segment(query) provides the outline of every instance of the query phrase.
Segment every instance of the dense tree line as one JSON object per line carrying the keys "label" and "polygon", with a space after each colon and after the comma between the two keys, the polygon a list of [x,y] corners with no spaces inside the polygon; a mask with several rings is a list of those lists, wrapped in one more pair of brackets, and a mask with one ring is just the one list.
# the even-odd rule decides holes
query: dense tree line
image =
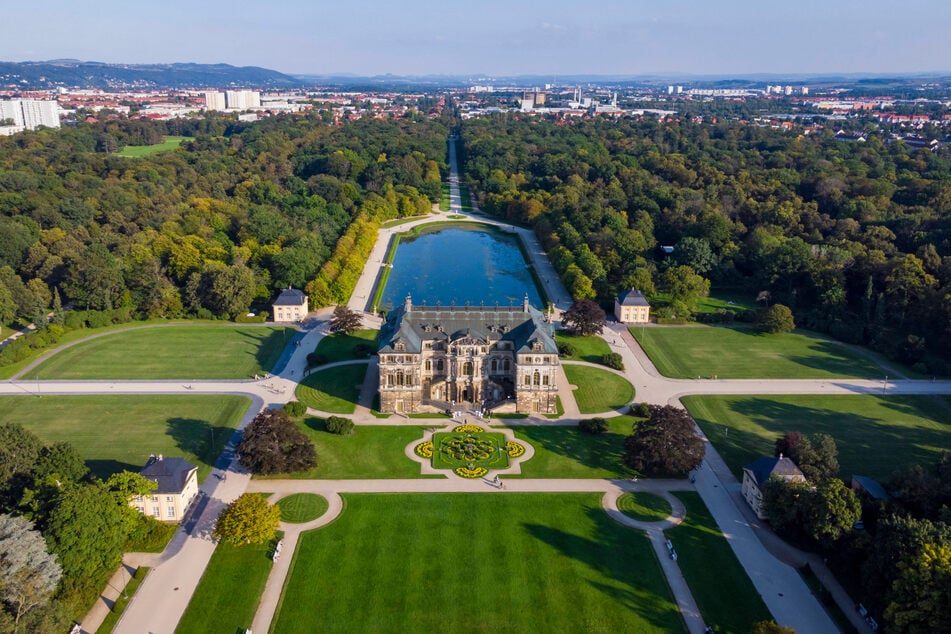
{"label": "dense tree line", "polygon": [[[707,284],[769,293],[792,310],[799,325],[824,331],[849,341],[869,344],[925,371],[946,372],[951,340],[951,160],[946,152],[933,153],[870,137],[866,144],[835,141],[831,130],[812,136],[735,123],[703,124],[638,120],[558,122],[509,116],[466,121],[461,130],[465,176],[484,210],[511,221],[533,226],[574,298],[596,298],[606,304],[620,289],[637,287],[650,297],[660,292],[674,296],[662,314],[685,314]],[[675,247],[669,255],[658,246]]]}
{"label": "dense tree line", "polygon": [[66,630],[70,621],[80,621],[119,564],[128,540],[142,537],[161,528],[156,520],[143,515],[129,504],[133,496],[146,494],[157,485],[137,474],[125,471],[117,473],[104,481],[90,473],[83,460],[69,443],[44,444],[33,434],[18,424],[0,424],[0,631],[56,632]]}
{"label": "dense tree line", "polygon": [[[119,120],[24,133],[0,140],[0,322],[42,320],[55,300],[78,310],[123,311],[131,317],[234,317],[254,306],[266,306],[276,289],[289,286],[311,289],[319,305],[339,300],[348,294],[367,256],[369,239],[382,220],[426,212],[440,196],[447,129],[440,121],[419,118],[396,120],[361,119],[336,128],[316,116],[276,117],[252,124],[211,116],[193,121],[159,123]],[[114,153],[119,146],[157,142],[166,133],[189,135],[181,149],[134,160]]]}

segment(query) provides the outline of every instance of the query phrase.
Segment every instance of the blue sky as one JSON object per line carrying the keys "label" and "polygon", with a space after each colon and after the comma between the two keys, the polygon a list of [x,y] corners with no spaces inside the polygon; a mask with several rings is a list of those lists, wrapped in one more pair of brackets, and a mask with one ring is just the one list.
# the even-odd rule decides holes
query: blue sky
{"label": "blue sky", "polygon": [[188,61],[262,66],[289,73],[426,74],[551,74],[708,74],[858,72],[894,73],[951,70],[951,3],[947,0],[803,0],[780,2],[773,0],[484,0],[478,1],[452,0],[333,0],[165,0],[160,2],[34,0],[5,4],[0,35],[0,61],[18,61],[63,58],[132,63]]}

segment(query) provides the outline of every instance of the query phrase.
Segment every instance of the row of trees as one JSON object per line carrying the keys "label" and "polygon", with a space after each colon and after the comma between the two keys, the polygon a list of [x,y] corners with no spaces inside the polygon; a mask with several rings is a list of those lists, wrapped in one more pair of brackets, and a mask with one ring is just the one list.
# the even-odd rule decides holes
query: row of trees
{"label": "row of trees", "polygon": [[19,424],[0,424],[0,619],[0,631],[66,631],[69,621],[80,620],[118,564],[128,539],[155,531],[159,524],[130,506],[131,497],[154,491],[155,483],[131,472],[119,472],[102,481],[89,472],[83,460],[69,443],[46,445]]}
{"label": "row of trees", "polygon": [[851,342],[870,344],[924,370],[944,371],[951,342],[951,160],[944,150],[934,153],[875,138],[864,144],[843,143],[827,135],[807,137],[738,122],[704,123],[639,120],[559,122],[510,116],[467,120],[461,128],[465,174],[484,210],[513,222],[532,226],[574,298],[593,298],[606,305],[622,288],[639,288],[650,298],[662,295],[667,305],[660,315],[687,316],[712,284],[745,289],[754,295],[765,290],[795,313],[798,324],[825,331]]}

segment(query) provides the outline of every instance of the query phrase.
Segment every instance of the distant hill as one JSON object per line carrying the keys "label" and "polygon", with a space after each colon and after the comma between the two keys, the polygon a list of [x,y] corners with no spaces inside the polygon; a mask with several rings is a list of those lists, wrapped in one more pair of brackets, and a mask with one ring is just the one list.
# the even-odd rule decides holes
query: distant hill
{"label": "distant hill", "polygon": [[237,67],[226,64],[175,63],[171,64],[113,64],[65,59],[35,62],[0,62],[0,88],[43,89],[62,87],[113,89],[128,88],[226,88],[230,87],[287,88],[301,86],[300,80],[273,70],[257,67]]}

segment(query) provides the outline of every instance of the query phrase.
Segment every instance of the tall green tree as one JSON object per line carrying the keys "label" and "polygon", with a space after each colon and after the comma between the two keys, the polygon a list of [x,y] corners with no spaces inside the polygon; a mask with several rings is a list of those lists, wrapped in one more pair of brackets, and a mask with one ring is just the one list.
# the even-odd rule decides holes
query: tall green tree
{"label": "tall green tree", "polygon": [[264,543],[274,538],[280,521],[280,508],[270,505],[266,499],[258,494],[245,493],[223,510],[217,519],[213,534],[215,538],[235,545]]}

